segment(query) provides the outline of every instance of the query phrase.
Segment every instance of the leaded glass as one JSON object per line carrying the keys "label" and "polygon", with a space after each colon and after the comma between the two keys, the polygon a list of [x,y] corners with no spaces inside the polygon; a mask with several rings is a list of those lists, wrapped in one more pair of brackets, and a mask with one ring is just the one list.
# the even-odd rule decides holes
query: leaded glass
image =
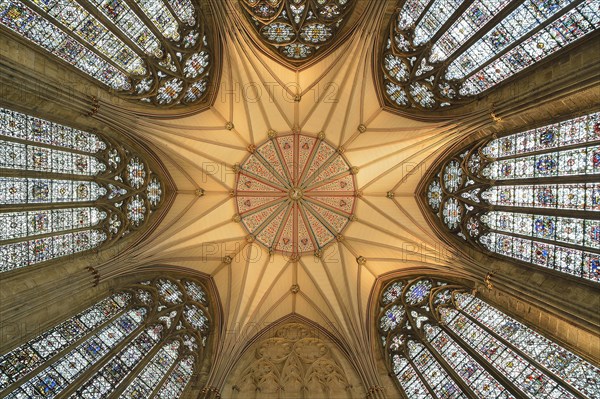
{"label": "leaded glass", "polygon": [[400,0],[396,13],[391,22],[390,34],[382,55],[383,84],[388,102],[395,107],[428,110],[458,105],[471,100],[512,76],[561,50],[597,30],[600,22],[599,0],[578,1],[573,0],[537,1],[479,0],[468,3],[458,0]]}
{"label": "leaded glass", "polygon": [[471,316],[473,320],[480,323],[526,355],[533,356],[545,367],[586,395],[593,397],[600,395],[600,370],[581,358],[554,343],[533,330],[506,315],[474,296],[466,293],[460,293],[455,296],[457,308],[466,315]]}
{"label": "leaded glass", "polygon": [[178,397],[180,395],[191,378],[194,367],[194,361],[193,357],[189,356],[179,362],[173,370],[164,384],[156,396],[161,399],[169,399]]}
{"label": "leaded glass", "polygon": [[394,305],[385,312],[380,321],[380,328],[385,332],[396,329],[396,328],[402,320],[404,315],[404,311],[403,308],[396,305]]}
{"label": "leaded glass", "polygon": [[[205,98],[212,61],[210,47],[208,43],[206,25],[198,7],[187,1],[114,0],[110,1],[86,0],[79,2],[72,0],[1,0],[0,5],[0,26],[28,40],[101,83],[127,96],[158,105],[172,105],[193,103]],[[179,90],[172,92],[173,81],[178,81]]]}
{"label": "leaded glass", "polygon": [[321,50],[331,45],[336,35],[342,28],[354,6],[356,0],[240,0],[245,16],[253,27],[261,40],[270,48],[283,57],[286,61],[301,62],[311,58]]}
{"label": "leaded glass", "polygon": [[170,280],[159,280],[157,287],[161,296],[163,300],[169,303],[181,303],[182,299],[182,293],[178,286]]}
{"label": "leaded glass", "polygon": [[95,133],[90,133],[6,109],[0,108],[0,204],[7,208],[0,212],[0,272],[11,270],[101,247],[144,224],[150,211],[156,210],[162,199],[161,182],[131,148],[116,143]]}
{"label": "leaded glass", "polygon": [[120,397],[135,399],[141,397],[150,397],[150,395],[178,357],[178,350],[180,346],[179,341],[175,341],[166,344],[162,347],[140,373],[127,388]]}
{"label": "leaded glass", "polygon": [[600,113],[592,113],[587,115],[492,139],[484,139],[445,162],[435,174],[423,195],[430,208],[445,228],[480,249],[523,262],[555,270],[589,280],[600,281],[597,259],[600,254],[600,225],[596,213],[600,208],[600,187],[597,175],[600,165]]}
{"label": "leaded glass", "polygon": [[[391,281],[381,289],[380,304],[388,303],[387,294],[390,287],[403,286],[408,294],[411,287],[429,287],[417,301],[412,300],[413,294],[395,297],[391,304],[406,309],[407,318],[393,335],[379,325],[383,350],[390,369],[395,374],[398,385],[409,398],[541,398],[596,398],[600,393],[600,369],[518,322],[472,294],[462,285],[432,277]],[[389,304],[380,308],[379,318],[385,319],[390,308]]]}
{"label": "leaded glass", "polygon": [[202,303],[206,302],[206,295],[202,288],[199,285],[192,281],[185,281],[184,284],[185,289],[190,298],[197,302]]}
{"label": "leaded glass", "polygon": [[[206,304],[200,305],[184,292],[178,304],[160,304],[160,289],[166,284],[178,285],[181,281],[163,278],[143,285],[134,284],[113,295],[6,354],[0,356],[0,395],[9,398],[65,397],[94,399],[113,397],[115,393],[122,390],[125,397],[136,397],[135,392],[143,392],[143,397],[147,397],[154,391],[159,392],[159,397],[177,398],[182,394],[194,371],[197,357],[202,356],[209,330],[209,313]],[[200,283],[192,280],[185,280],[187,284],[192,284],[198,293],[204,295],[205,290]],[[194,319],[188,323],[164,323],[165,319]],[[144,291],[150,298],[142,301],[137,293]],[[188,317],[189,309],[193,309],[194,317]],[[86,372],[87,378],[80,378]],[[201,328],[196,327],[201,322]]]}
{"label": "leaded glass", "polygon": [[391,285],[385,292],[383,296],[383,302],[384,304],[388,304],[397,300],[401,294],[403,289],[403,288],[402,284],[398,283],[394,283],[396,284]]}

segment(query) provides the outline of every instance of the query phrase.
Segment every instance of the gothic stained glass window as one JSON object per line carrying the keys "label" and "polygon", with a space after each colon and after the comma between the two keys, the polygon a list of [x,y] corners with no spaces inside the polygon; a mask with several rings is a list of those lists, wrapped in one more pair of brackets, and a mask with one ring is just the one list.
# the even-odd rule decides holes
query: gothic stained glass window
{"label": "gothic stained glass window", "polygon": [[398,9],[391,22],[390,33],[382,55],[382,84],[387,102],[396,108],[426,110],[448,107],[466,102],[496,85],[597,30],[600,25],[600,0],[477,0],[470,2],[459,0],[400,0]]}
{"label": "gothic stained glass window", "polygon": [[310,59],[318,52],[331,44],[347,19],[356,1],[352,0],[240,0],[244,13],[255,29],[261,40],[274,50],[285,60],[291,62],[300,62]]}
{"label": "gothic stained glass window", "polygon": [[[557,398],[600,398],[600,369],[529,328],[473,295],[463,286],[434,278],[423,277],[393,281],[383,288],[380,302],[379,329],[383,351],[388,366],[395,376],[399,386],[408,398],[436,399],[451,398]],[[394,325],[390,328],[389,317],[390,309],[402,309],[401,315],[394,315]],[[389,290],[399,293],[390,297]]]}
{"label": "gothic stained glass window", "polygon": [[78,2],[74,0],[0,0],[0,27],[17,34],[59,58],[106,86],[130,97],[149,103],[162,106],[194,103],[204,98],[209,84],[209,75],[213,61],[204,20],[197,5],[190,1],[162,0],[149,1],[131,0],[86,0]]}
{"label": "gothic stained glass window", "polygon": [[0,235],[0,273],[73,254],[101,247],[142,226],[149,217],[150,212],[160,206],[162,195],[161,182],[133,150],[98,134],[83,131],[6,109],[0,108]]}
{"label": "gothic stained glass window", "polygon": [[[160,397],[177,398],[183,392],[204,352],[210,325],[210,315],[207,301],[197,302],[194,298],[200,293],[205,299],[205,290],[200,283],[193,281],[161,278],[161,282],[147,281],[129,286],[94,305],[8,353],[0,355],[0,395],[7,398],[52,398],[57,396],[73,398],[102,398],[119,396],[129,398],[149,397],[153,391]],[[166,302],[158,286],[167,282],[181,293],[181,303]],[[194,324],[185,315],[186,307],[194,307],[199,316]],[[190,283],[194,285],[194,292],[187,289]]]}
{"label": "gothic stained glass window", "polygon": [[438,173],[429,184],[425,195],[427,203],[447,231],[451,232],[483,250],[516,260],[573,275],[587,280],[600,281],[600,223],[597,213],[600,209],[600,112],[493,139],[488,138],[476,143],[445,162]]}

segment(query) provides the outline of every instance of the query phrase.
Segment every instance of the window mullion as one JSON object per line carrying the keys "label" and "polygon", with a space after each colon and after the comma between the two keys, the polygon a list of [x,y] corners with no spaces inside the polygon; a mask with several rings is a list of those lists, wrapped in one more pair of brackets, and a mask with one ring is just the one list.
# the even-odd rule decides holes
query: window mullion
{"label": "window mullion", "polygon": [[507,6],[494,16],[475,33],[472,37],[467,40],[443,61],[445,65],[449,65],[459,56],[485,35],[489,31],[490,31],[502,21],[506,17],[517,8],[523,4],[526,0],[519,1],[514,1],[508,4]]}
{"label": "window mullion", "polygon": [[517,214],[532,214],[542,216],[546,216],[569,217],[589,220],[591,215],[592,216],[600,217],[600,213],[580,210],[549,208],[523,207],[504,206],[496,205],[483,206],[482,211],[486,212],[493,211],[509,212]]}
{"label": "window mullion", "polygon": [[[435,2],[435,0],[430,0],[428,4],[425,7],[419,16],[413,23],[412,27],[413,32],[427,14]],[[404,4],[405,6],[407,0],[405,0],[405,1],[402,7],[401,12],[405,12],[404,9]]]}
{"label": "window mullion", "polygon": [[159,0],[162,1],[164,5],[167,9],[172,15],[175,20],[178,24],[180,30],[183,26],[188,25],[188,21],[185,21],[181,20],[179,16],[174,10],[171,6],[170,2],[166,0]]}
{"label": "window mullion", "polygon": [[[499,234],[506,235],[518,238],[530,240],[534,242],[539,242],[578,250],[583,251],[591,252],[600,253],[600,251],[592,248],[581,246],[574,244],[555,240],[551,240],[532,236],[521,235],[521,234],[493,229],[489,229],[489,231]],[[503,255],[502,253],[498,255]]]}
{"label": "window mullion", "polygon": [[[165,326],[165,331],[163,336],[155,346],[148,352],[144,356],[142,360],[132,369],[125,379],[122,380],[119,385],[110,395],[111,398],[118,398],[123,393],[154,357],[158,351],[162,349],[167,343],[174,338],[172,335],[172,331],[175,327],[177,323],[174,320],[170,329]],[[165,315],[174,310],[180,309],[180,305],[179,307],[166,309]],[[154,317],[153,323],[159,322],[159,314]],[[145,322],[144,328],[151,324],[151,322]]]}
{"label": "window mullion", "polygon": [[21,242],[35,241],[35,240],[67,234],[80,232],[90,230],[100,230],[104,231],[102,224],[103,220],[100,220],[100,223],[92,226],[74,228],[52,232],[44,233],[43,234],[29,235],[24,237],[16,238],[5,240],[0,240],[0,245],[8,245]]}
{"label": "window mullion", "polygon": [[177,367],[178,366],[180,361],[184,359],[185,357],[180,351],[177,358],[166,372],[152,392],[150,393],[149,398],[156,398],[165,381],[167,381],[171,374]]}
{"label": "window mullion", "polygon": [[[479,72],[502,56],[510,51],[537,33],[544,29],[549,25],[573,9],[580,5],[581,2],[573,2],[540,24],[536,26],[527,33],[494,55],[487,61],[479,65],[476,69],[459,79],[460,82],[466,81],[472,76]],[[537,60],[532,66],[537,64],[542,60]],[[457,51],[455,54],[461,55]],[[484,91],[490,90],[488,88]]]}
{"label": "window mullion", "polygon": [[[124,70],[121,66],[117,65],[114,61],[106,56],[102,53],[96,50],[96,48],[78,36],[71,30],[62,25],[60,22],[46,12],[40,9],[36,4],[29,0],[22,0],[26,5],[37,13],[55,28],[60,30],[91,52],[104,60],[110,65],[129,77],[130,73]],[[36,46],[45,50],[45,51],[49,51],[49,50],[36,44]],[[75,65],[68,64],[70,65],[77,68]]]}
{"label": "window mullion", "polygon": [[130,37],[115,26],[113,22],[104,15],[92,4],[88,1],[84,0],[71,0],[76,2],[89,13],[97,19],[107,30],[111,32],[117,37],[143,60],[147,59],[147,55],[144,50],[140,48],[137,44],[132,41]]}
{"label": "window mullion", "polygon": [[[129,305],[111,318],[100,324],[83,336],[58,352],[54,355],[46,360],[34,369],[10,385],[5,388],[4,392],[11,392],[27,381],[35,376],[61,359],[88,339],[102,329],[132,309],[135,305]],[[79,316],[77,315],[58,324],[57,326],[73,318]]]}
{"label": "window mullion", "polygon": [[[403,353],[404,358],[408,361],[408,363],[413,370],[421,381],[432,397],[437,399],[438,397],[435,393],[435,392],[431,387],[429,384],[428,380],[424,377],[420,371],[416,366],[408,353],[408,351],[406,348],[404,355]],[[398,375],[396,375],[396,378],[398,378]],[[407,398],[410,399],[412,398]]]}
{"label": "window mullion", "polygon": [[528,362],[542,371],[551,378],[559,385],[577,397],[583,397],[577,390],[569,385],[564,383],[563,380],[533,358],[526,354],[517,347],[497,334],[497,333],[483,324],[461,309],[456,308],[459,312],[492,336],[512,350]]}
{"label": "window mullion", "polygon": [[[59,395],[62,398],[67,398],[77,390],[82,384],[95,375],[97,371],[103,367],[108,362],[113,359],[114,355],[118,353],[138,335],[146,329],[149,323],[146,319],[134,330],[129,333],[129,335],[114,347],[106,354],[89,368],[70,383]],[[99,327],[95,332],[100,331]]]}
{"label": "window mullion", "polygon": [[17,204],[10,204],[2,205],[2,210],[0,213],[19,212],[28,212],[40,210],[46,210],[65,209],[72,208],[76,209],[80,208],[91,207],[103,208],[100,203],[87,201],[88,202],[72,202],[50,203],[39,203]]}
{"label": "window mullion", "polygon": [[97,159],[105,161],[101,154],[106,150],[101,150],[94,153],[80,150],[76,148],[72,148],[40,142],[24,139],[14,137],[1,134],[0,136],[0,140],[21,144],[26,146],[30,146],[46,148],[53,150],[62,151],[75,154],[88,156],[97,158]]}
{"label": "window mullion", "polygon": [[[433,346],[425,337],[421,337],[420,341],[423,346],[428,350],[444,371],[446,371],[455,383],[461,388],[463,393],[468,397],[472,399],[478,399],[478,397],[471,389],[468,385],[455,371],[446,361],[440,353]],[[416,327],[413,322],[413,328],[417,328]]]}
{"label": "window mullion", "polygon": [[458,345],[477,361],[477,363],[483,367],[487,372],[499,382],[516,398],[522,397],[521,391],[507,378],[503,374],[497,370],[485,359],[470,346],[465,343],[460,337],[444,324],[440,323],[440,327],[451,337],[453,338],[454,342]]}
{"label": "window mullion", "polygon": [[[140,19],[153,34],[158,38],[163,50],[163,58],[167,59],[166,58],[167,54],[171,53],[170,49],[166,45],[170,39],[168,39],[152,21],[141,8],[138,3],[134,0],[135,1],[128,1],[127,3],[130,7],[131,11],[140,18]],[[179,59],[172,54],[171,61],[178,63]],[[167,68],[163,68],[162,72],[172,74]],[[178,30],[180,30],[181,25],[178,25]],[[152,60],[154,61],[161,57],[159,57]],[[178,19],[173,15],[176,21]],[[162,2],[164,0],[156,0]]]}
{"label": "window mullion", "polygon": [[543,177],[542,176],[525,178],[507,179],[498,180],[487,183],[491,186],[506,186],[535,185],[540,186],[554,184],[565,184],[588,183],[595,183],[600,179],[600,175],[596,174],[575,174],[573,175],[551,176]]}
{"label": "window mullion", "polygon": [[435,44],[444,33],[448,31],[448,30],[460,17],[468,8],[472,3],[472,1],[464,1],[448,18],[431,38],[427,43]]}
{"label": "window mullion", "polygon": [[576,149],[583,149],[589,147],[600,145],[600,141],[596,140],[591,141],[585,141],[585,142],[568,145],[563,145],[551,148],[544,149],[535,151],[529,151],[524,153],[512,155],[501,157],[496,157],[492,160],[487,163],[486,166],[493,162],[505,160],[515,159],[532,156],[539,155],[545,155],[558,152],[560,151]]}

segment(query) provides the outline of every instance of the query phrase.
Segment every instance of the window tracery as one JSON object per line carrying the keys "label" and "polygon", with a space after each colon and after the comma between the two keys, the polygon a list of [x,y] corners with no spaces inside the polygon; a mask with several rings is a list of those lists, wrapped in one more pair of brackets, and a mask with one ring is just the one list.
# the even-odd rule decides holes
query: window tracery
{"label": "window tracery", "polygon": [[383,87],[388,103],[402,109],[430,110],[449,107],[467,102],[507,79],[597,30],[600,25],[599,1],[595,0],[516,0],[477,0],[469,3],[458,0],[401,0],[396,14],[392,19],[389,36],[382,55]]}
{"label": "window tracery", "polygon": [[0,108],[0,219],[0,273],[101,247],[128,234],[144,225],[151,213],[160,206],[163,196],[162,183],[133,149],[115,142],[99,134],[83,131],[6,109]]}
{"label": "window tracery", "polygon": [[187,0],[86,0],[79,2],[72,0],[1,0],[0,5],[0,26],[10,30],[45,50],[106,86],[134,99],[160,106],[170,106],[195,103],[205,97],[213,61],[205,24],[198,6]]}
{"label": "window tracery", "polygon": [[[379,331],[383,350],[388,366],[393,372],[400,387],[407,397],[423,399],[448,398],[581,398],[596,398],[600,393],[600,369],[529,328],[473,295],[466,287],[436,278],[423,277],[393,281],[383,288],[380,299]],[[401,309],[401,314],[390,315],[391,308]],[[389,328],[391,318],[395,319],[393,328]]]}
{"label": "window tracery", "polygon": [[600,173],[600,113],[588,115],[494,139],[484,139],[447,161],[430,183],[426,193],[426,201],[445,229],[480,249],[516,260],[570,274],[587,280],[600,281],[600,223],[596,212],[600,209],[600,185],[597,178]]}
{"label": "window tracery", "polygon": [[[105,398],[113,395],[128,398],[150,397],[153,392],[158,397],[171,399],[179,397],[186,387],[203,356],[210,327],[209,305],[202,285],[194,280],[162,278],[130,285],[8,353],[0,356],[0,395],[8,394],[5,398],[52,398],[58,395],[71,398]],[[178,303],[173,303],[160,292],[159,286],[168,282],[182,300]],[[192,306],[197,310],[197,317],[193,323],[185,313],[185,308]],[[203,301],[196,301],[198,291],[202,293]],[[194,291],[187,291],[191,285]]]}
{"label": "window tracery", "polygon": [[323,48],[331,45],[355,4],[355,0],[240,0],[244,12],[261,39],[287,61],[296,62],[304,61],[313,57]]}

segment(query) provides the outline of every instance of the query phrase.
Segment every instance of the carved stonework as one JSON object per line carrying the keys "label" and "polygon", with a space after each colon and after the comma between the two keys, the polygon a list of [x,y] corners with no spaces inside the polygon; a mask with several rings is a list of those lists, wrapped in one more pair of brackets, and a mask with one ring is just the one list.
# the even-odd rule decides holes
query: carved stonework
{"label": "carved stonework", "polygon": [[357,398],[362,396],[352,388],[360,385],[356,375],[335,345],[326,339],[320,332],[300,323],[288,323],[267,334],[248,351],[239,361],[230,377],[223,394],[231,395],[231,399],[244,398],[272,398],[276,397],[295,398]]}

